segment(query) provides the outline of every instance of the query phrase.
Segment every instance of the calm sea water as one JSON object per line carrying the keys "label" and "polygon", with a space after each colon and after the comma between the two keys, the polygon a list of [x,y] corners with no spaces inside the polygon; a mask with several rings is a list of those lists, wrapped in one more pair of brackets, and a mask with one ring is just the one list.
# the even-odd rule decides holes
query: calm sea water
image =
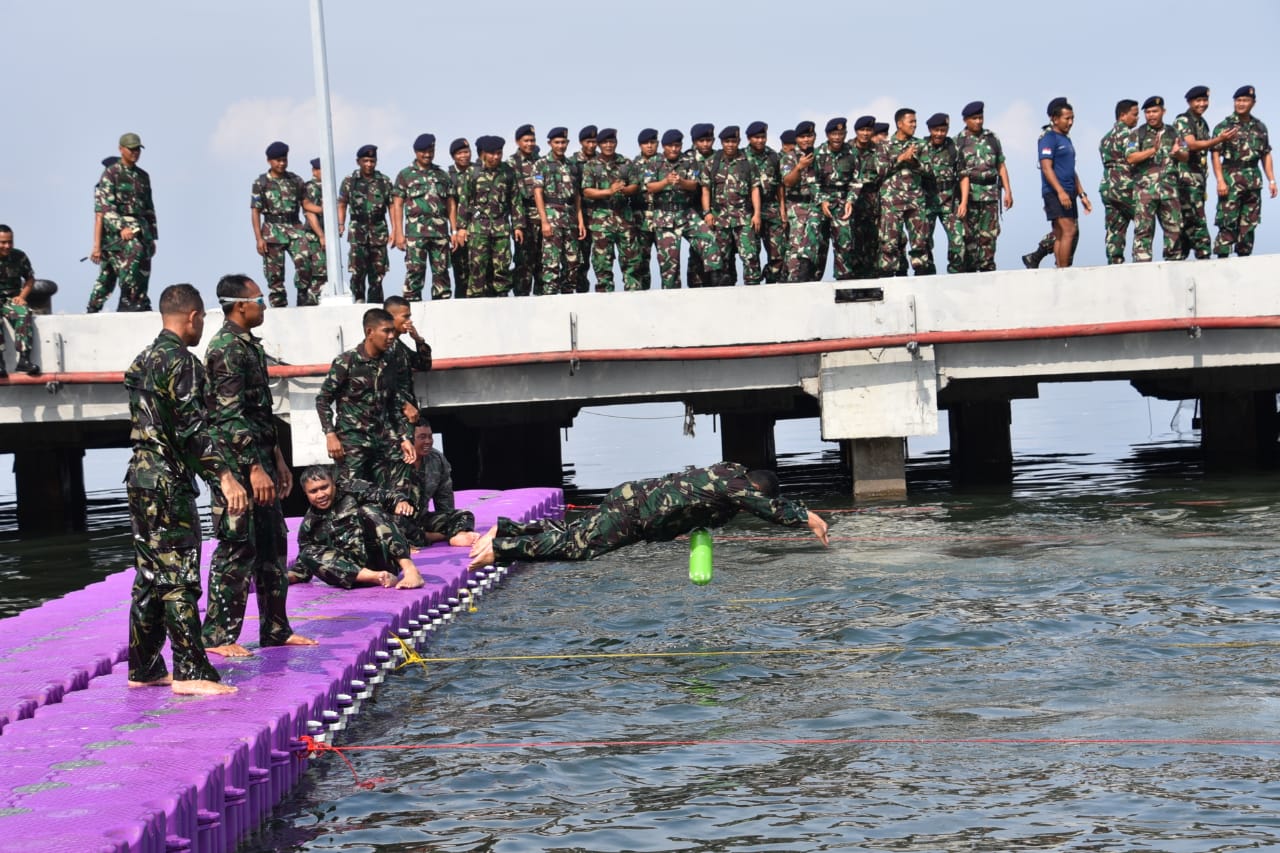
{"label": "calm sea water", "polygon": [[[351,756],[365,790],[340,761],[322,762],[249,849],[298,851],[947,850],[1123,850],[1208,851],[1280,848],[1280,795],[1274,569],[1277,564],[1275,474],[1210,479],[1198,467],[1191,408],[1142,400],[1124,384],[1044,386],[1041,399],[1014,403],[1015,484],[959,493],[946,480],[944,438],[911,441],[911,498],[900,503],[855,508],[813,421],[784,423],[776,431],[785,490],[830,514],[833,545],[824,550],[804,533],[743,519],[717,533],[714,583],[702,589],[687,582],[687,543],[644,544],[584,564],[544,564],[520,572],[434,642],[431,654],[458,659],[390,678],[342,742],[389,748]],[[584,412],[563,447],[576,503],[587,503],[617,481],[718,459],[718,437],[704,417],[693,440],[681,436],[678,407],[644,406]],[[103,483],[89,536],[60,542],[0,542],[0,605],[11,611],[116,570],[128,559],[121,494]],[[95,459],[103,478],[118,479],[121,460]]]}

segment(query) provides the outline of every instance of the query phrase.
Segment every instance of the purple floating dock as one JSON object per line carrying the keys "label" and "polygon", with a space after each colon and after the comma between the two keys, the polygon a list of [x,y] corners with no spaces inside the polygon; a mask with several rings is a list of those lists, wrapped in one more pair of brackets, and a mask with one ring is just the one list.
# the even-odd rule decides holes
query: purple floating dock
{"label": "purple floating dock", "polygon": [[[315,582],[290,589],[290,618],[296,630],[321,642],[319,646],[258,649],[252,659],[213,659],[225,680],[240,690],[226,697],[178,697],[166,688],[127,689],[127,615],[133,570],[114,575],[85,589],[0,622],[0,773],[0,851],[93,853],[228,853],[257,828],[306,771],[307,756],[302,735],[333,740],[395,665],[399,649],[395,634],[420,647],[452,618],[467,578],[467,550],[438,544],[413,555],[427,586],[413,591],[373,588],[344,591]],[[457,505],[475,513],[477,529],[484,531],[501,515],[524,521],[564,515],[560,489],[458,492]],[[245,639],[253,639],[257,605],[250,595]],[[502,571],[479,575],[481,594],[502,579]],[[290,561],[296,556],[296,543],[290,541]],[[213,545],[206,542],[205,563]]]}

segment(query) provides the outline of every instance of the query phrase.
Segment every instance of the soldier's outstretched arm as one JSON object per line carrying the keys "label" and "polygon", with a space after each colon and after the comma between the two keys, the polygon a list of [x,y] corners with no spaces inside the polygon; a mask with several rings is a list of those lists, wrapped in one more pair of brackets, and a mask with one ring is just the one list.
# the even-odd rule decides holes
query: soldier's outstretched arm
{"label": "soldier's outstretched arm", "polygon": [[812,511],[808,511],[807,522],[808,527],[825,547],[829,546],[828,527],[827,523]]}

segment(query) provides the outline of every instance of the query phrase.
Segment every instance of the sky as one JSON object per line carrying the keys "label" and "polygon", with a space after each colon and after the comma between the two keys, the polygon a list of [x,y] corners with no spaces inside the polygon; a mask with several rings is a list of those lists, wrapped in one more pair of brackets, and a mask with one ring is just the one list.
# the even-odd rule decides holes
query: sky
{"label": "sky", "polygon": [[[1096,142],[1111,125],[1116,100],[1162,94],[1178,113],[1192,84],[1211,87],[1210,125],[1229,113],[1234,88],[1251,83],[1260,93],[1255,114],[1280,134],[1280,68],[1263,39],[1280,25],[1280,5],[1271,0],[1238,0],[1228,21],[1210,3],[1166,2],[1156,6],[1084,0],[1047,16],[1042,6],[1022,3],[924,2],[909,4],[744,2],[688,4],[523,3],[326,2],[325,10],[338,173],[349,174],[359,145],[378,144],[381,170],[391,177],[412,160],[411,141],[421,132],[434,132],[445,164],[449,139],[491,133],[507,138],[526,121],[543,133],[554,125],[617,127],[623,153],[632,155],[639,129],[768,122],[773,146],[780,131],[801,121],[872,113],[888,121],[899,106],[951,114],[954,132],[964,103],[985,100],[987,127],[1002,137],[1016,203],[1006,216],[996,258],[1000,268],[1016,267],[1045,231],[1034,145],[1050,98],[1065,94],[1075,106],[1079,174],[1094,199],[1101,174]],[[137,132],[146,146],[140,163],[151,175],[161,231],[151,293],[173,282],[190,281],[211,298],[217,277],[230,271],[261,275],[249,219],[250,184],[265,168],[264,148],[276,138],[291,145],[291,169],[309,179],[308,159],[320,154],[308,0],[222,0],[216,4],[146,0],[114,4],[46,0],[4,7],[6,132],[0,140],[0,217],[32,260],[38,277],[57,281],[56,313],[82,313],[96,270],[90,261],[93,186],[122,132]],[[1103,263],[1103,216],[1084,216],[1077,264]],[[1256,252],[1280,250],[1280,200],[1265,199]],[[403,255],[393,250],[386,292],[397,293],[403,280]]]}

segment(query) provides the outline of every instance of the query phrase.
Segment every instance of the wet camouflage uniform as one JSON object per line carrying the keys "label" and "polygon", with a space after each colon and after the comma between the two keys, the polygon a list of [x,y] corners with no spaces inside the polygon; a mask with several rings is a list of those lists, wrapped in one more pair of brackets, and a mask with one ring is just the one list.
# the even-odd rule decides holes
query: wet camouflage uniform
{"label": "wet camouflage uniform", "polygon": [[[901,233],[905,229],[911,265],[919,275],[931,257],[930,238],[923,185],[923,169],[918,154],[927,144],[914,136],[902,141],[896,135],[890,137],[881,148],[878,169],[880,184],[879,270],[881,276],[893,276],[906,273],[899,269],[902,253]],[[914,144],[918,156],[897,163],[897,158]]]}
{"label": "wet camouflage uniform", "polygon": [[[651,197],[651,215],[662,289],[681,289],[680,249],[682,238],[692,243],[695,238],[705,243],[710,235],[692,215],[688,203],[688,193],[676,185],[664,187],[658,193],[648,193]],[[647,192],[647,183],[665,180],[674,171],[681,180],[695,180],[689,165],[683,156],[671,162],[660,154],[646,169],[642,177],[642,191]]]}
{"label": "wet camouflage uniform", "polygon": [[544,205],[551,234],[541,237],[541,257],[537,294],[575,293],[582,258],[579,254],[578,223],[578,207],[580,196],[580,188],[576,170],[569,158],[559,159],[552,153],[537,160],[533,178],[535,186],[542,188]]}
{"label": "wet camouflage uniform", "polygon": [[855,180],[859,173],[859,155],[850,144],[844,144],[837,153],[824,142],[816,147],[813,168],[815,179],[815,199],[821,216],[821,203],[828,203],[830,218],[826,220],[833,257],[833,274],[838,281],[855,278],[854,251],[854,214],[848,219],[842,219],[846,202],[857,200],[854,191]]}
{"label": "wet camouflage uniform", "polygon": [[354,480],[338,486],[332,506],[322,512],[311,506],[306,512],[297,536],[299,555],[287,576],[294,582],[307,581],[314,575],[330,585],[350,589],[357,585],[356,577],[362,568],[399,574],[399,560],[410,557],[410,546],[399,527],[393,510],[397,503],[410,500],[408,495],[379,488],[365,480]]}
{"label": "wet camouflage uniform", "polygon": [[947,240],[947,273],[954,274],[964,272],[964,237],[963,224],[956,215],[959,202],[959,155],[953,139],[946,137],[941,146],[934,146],[931,140],[925,140],[918,153],[923,169],[923,182],[925,201],[928,253],[923,264],[917,270],[917,274],[936,274],[936,263],[933,251],[936,224],[941,221]]}
{"label": "wet camouflage uniform", "polygon": [[[590,291],[590,284],[588,276],[590,265],[589,260],[591,255],[592,237],[588,226],[587,235],[578,241],[579,251],[578,250],[579,262],[575,287],[576,292],[583,293]],[[587,158],[581,149],[568,156],[575,171],[579,186],[581,190],[583,174],[586,163],[595,158]],[[589,227],[589,211],[585,205],[585,198],[583,212],[586,223]]]}
{"label": "wet camouflage uniform", "polygon": [[1152,245],[1157,217],[1164,235],[1163,256],[1164,260],[1176,260],[1180,242],[1181,222],[1173,146],[1177,137],[1171,125],[1163,124],[1158,129],[1144,123],[1138,126],[1130,137],[1130,152],[1156,147],[1157,153],[1151,158],[1133,166],[1135,186],[1134,237],[1133,262],[1148,262],[1152,260]]}
{"label": "wet camouflage uniform", "polygon": [[443,535],[446,541],[458,533],[475,530],[475,515],[467,510],[456,510],[450,465],[439,450],[432,448],[417,463],[408,493],[416,512],[410,517],[397,517],[397,523],[403,528],[407,541],[419,547],[428,545],[427,532]]}
{"label": "wet camouflage uniform", "polygon": [[129,680],[147,682],[164,678],[168,671],[161,653],[167,631],[171,643],[176,680],[221,680],[209,662],[202,645],[198,600],[201,592],[199,568],[201,533],[194,478],[197,473],[212,486],[229,466],[209,433],[205,405],[203,368],[175,333],[165,330],[132,362],[123,379],[130,401],[132,455],[126,478],[137,571],[131,599],[129,633]]}
{"label": "wet camouflage uniform", "polygon": [[[305,227],[308,244],[308,251],[312,259],[311,292],[310,305],[318,304],[327,284],[327,254],[319,238],[307,223]],[[323,181],[314,179],[304,183],[304,197],[306,201],[319,206],[323,206]],[[324,227],[324,214],[316,214],[322,231]]]}
{"label": "wet camouflage uniform", "polygon": [[390,178],[375,169],[370,178],[363,178],[359,169],[343,179],[338,199],[347,205],[349,247],[348,266],[352,295],[357,303],[366,301],[372,304],[383,303],[383,280],[388,268],[387,242],[389,238],[388,213],[394,190]]}
{"label": "wet camouflage uniform", "polygon": [[[212,557],[209,574],[209,594],[202,636],[206,648],[237,643],[242,630],[250,580],[254,583],[259,613],[259,636],[262,647],[283,645],[293,633],[286,614],[287,591],[286,566],[287,531],[279,498],[264,506],[254,501],[249,512],[230,516],[219,486],[211,487],[211,514],[218,543]],[[206,354],[206,402],[211,436],[234,464],[235,477],[250,489],[250,468],[257,463],[274,483],[278,474],[275,452],[278,442],[265,356],[260,339],[227,321],[210,342]]]}
{"label": "wet camouflage uniform", "polygon": [[[394,369],[387,357],[370,358],[364,355],[362,344],[335,357],[316,400],[316,408],[324,433],[336,432],[345,452],[344,458],[337,463],[337,481],[341,486],[353,479],[368,480],[385,487],[392,482],[393,472],[389,471],[386,461],[390,452],[387,445],[397,446],[401,441],[412,441],[412,428],[402,410]],[[333,410],[336,403],[336,418]]]}
{"label": "wet camouflage uniform", "polygon": [[[827,222],[822,215],[821,208],[815,201],[816,177],[811,163],[792,188],[784,185],[788,241],[786,260],[786,280],[794,282],[820,280],[825,269],[825,258],[820,252],[827,240]],[[779,171],[784,177],[794,171],[803,153],[798,148],[781,154]]]}
{"label": "wet camouflage uniform", "polygon": [[[113,235],[102,247],[103,254],[119,277],[121,295],[118,311],[151,311],[148,293],[151,262],[158,236],[157,223],[149,174],[137,166],[128,167],[122,159],[104,170],[95,197],[95,213],[103,213],[103,235]],[[136,232],[128,241],[119,236],[126,227]]]}
{"label": "wet camouflage uniform", "polygon": [[879,226],[881,212],[880,187],[877,165],[879,161],[879,146],[873,142],[863,149],[855,143],[845,146],[855,154],[855,167],[853,180],[849,187],[849,193],[853,200],[853,211],[850,221],[853,246],[851,254],[852,278],[857,279],[875,278],[879,275]]}
{"label": "wet camouflage uniform", "polygon": [[493,547],[496,562],[589,559],[638,541],[664,542],[700,527],[721,527],[742,510],[774,523],[792,527],[804,527],[809,513],[802,503],[766,496],[748,482],[746,468],[735,463],[723,462],[704,468],[691,468],[659,478],[623,483],[606,494],[599,506],[568,524],[543,521],[524,526],[501,517]]}
{"label": "wet camouflage uniform", "polygon": [[286,251],[294,263],[298,306],[316,305],[313,296],[312,273],[315,260],[311,253],[311,242],[308,238],[309,229],[300,221],[301,204],[305,194],[305,185],[301,178],[291,171],[285,171],[279,179],[272,177],[269,172],[258,176],[252,187],[251,207],[261,212],[260,233],[266,244],[267,251],[263,258],[263,270],[268,286],[271,307],[288,307],[288,296],[285,283],[285,257]]}
{"label": "wet camouflage uniform", "polygon": [[504,296],[511,290],[512,236],[514,227],[522,227],[523,211],[520,200],[519,178],[507,163],[501,162],[492,170],[481,165],[469,167],[459,189],[457,219],[459,229],[466,229],[470,269],[467,297]]}
{"label": "wet camouflage uniform", "polygon": [[[395,405],[401,413],[407,403],[415,409],[421,410],[414,386],[414,373],[431,371],[432,364],[432,353],[430,345],[424,341],[413,349],[399,337],[383,357],[387,362],[395,390]],[[404,462],[402,452],[398,443],[386,445],[387,457],[384,464],[388,473],[386,482],[394,488],[405,490],[412,477],[412,466]],[[420,413],[416,422],[425,421],[424,416]]]}
{"label": "wet camouflage uniform", "polygon": [[[101,226],[99,271],[91,291],[86,313],[97,313],[102,310],[117,284],[118,272],[114,264],[114,256],[104,250],[107,245],[117,245],[119,241],[118,232],[113,232],[104,221]],[[101,179],[94,188],[95,211],[102,210],[102,194]]]}
{"label": "wet camouflage uniform", "polygon": [[783,213],[780,192],[782,185],[781,159],[778,153],[767,145],[760,154],[748,145],[744,150],[746,155],[756,168],[760,178],[761,198],[761,228],[758,240],[766,253],[768,260],[764,267],[764,281],[771,283],[786,281],[786,260],[788,241],[787,223]]}
{"label": "wet camouflage uniform", "polygon": [[749,157],[740,149],[733,159],[725,157],[722,151],[715,152],[704,165],[699,177],[699,184],[710,191],[710,211],[716,216],[712,229],[716,240],[703,249],[703,259],[707,270],[721,274],[712,276],[712,284],[735,285],[736,276],[731,257],[734,250],[741,257],[744,285],[761,284],[760,239],[751,222],[753,213],[752,194],[761,188],[760,174]]}
{"label": "wet camouflage uniform", "polygon": [[[623,275],[624,289],[628,291],[641,290],[641,283],[638,274],[640,243],[629,197],[619,193],[608,199],[584,199],[584,217],[590,212],[588,227],[592,239],[591,264],[596,276],[596,292],[611,292],[616,290],[613,271],[615,251]],[[606,190],[618,179],[628,185],[640,182],[633,163],[616,154],[610,161],[599,155],[586,163],[583,169],[582,188]]]}
{"label": "wet camouflage uniform", "polygon": [[448,202],[451,184],[448,173],[433,163],[421,170],[415,161],[398,173],[393,190],[394,197],[401,199],[404,205],[405,251],[406,276],[403,291],[404,299],[421,302],[427,266],[430,266],[432,278],[431,299],[448,299],[451,295],[449,268],[450,236],[448,217]]}
{"label": "wet camouflage uniform", "polygon": [[[689,288],[707,286],[711,279],[707,272],[702,253],[702,248],[711,238],[711,231],[705,228],[701,205],[701,193],[699,188],[687,193],[690,219],[702,227],[699,229],[700,235],[696,238],[687,232],[686,237],[689,241],[689,249],[686,272],[686,281]],[[696,148],[689,148],[682,154],[682,161],[691,180],[698,181],[708,158],[699,153]]]}
{"label": "wet camouflage uniform", "polygon": [[[1134,218],[1134,189],[1133,170],[1126,158],[1130,151],[1134,131],[1123,122],[1117,121],[1100,142],[1099,151],[1103,166],[1104,174],[1099,193],[1105,207],[1105,249],[1108,264],[1123,264],[1126,235],[1129,224]],[[1045,256],[1052,254],[1052,233],[1049,237],[1049,249]],[[1035,254],[1041,253],[1039,246]]]}
{"label": "wet camouflage uniform", "polygon": [[541,223],[534,198],[534,177],[540,158],[536,155],[526,156],[518,150],[506,161],[518,177],[521,217],[515,222],[524,228],[523,242],[516,244],[514,251],[514,267],[512,275],[513,290],[516,296],[525,296],[532,293],[535,283],[541,283],[542,238]]}
{"label": "wet camouflage uniform", "polygon": [[1238,127],[1239,133],[1234,139],[1225,141],[1216,149],[1220,157],[1222,174],[1229,193],[1218,198],[1217,222],[1218,232],[1212,251],[1219,257],[1228,257],[1233,246],[1238,256],[1249,256],[1253,251],[1255,231],[1260,221],[1262,192],[1261,160],[1271,149],[1267,127],[1255,117],[1243,122],[1233,113],[1213,128],[1212,136],[1219,136],[1232,127]]}
{"label": "wet camouflage uniform", "polygon": [[982,272],[995,270],[996,241],[1001,231],[1000,221],[1001,183],[999,167],[1006,162],[1001,143],[994,133],[984,128],[980,134],[974,135],[966,128],[955,137],[963,175],[969,176],[970,188],[967,215],[964,222],[966,244],[965,257],[966,272]]}
{"label": "wet camouflage uniform", "polygon": [[[12,328],[18,354],[29,354],[33,348],[34,336],[34,324],[29,306],[15,304],[12,299],[19,295],[26,283],[34,277],[33,269],[28,256],[21,250],[14,248],[4,257],[0,258],[0,317],[7,321]],[[5,346],[3,330],[0,328],[0,365],[2,365]]]}
{"label": "wet camouflage uniform", "polygon": [[[467,245],[460,245],[453,249],[451,256],[451,260],[454,282],[454,298],[465,298],[470,290],[470,274],[469,251]],[[450,181],[450,198],[456,206],[458,201],[460,188],[464,174],[458,170],[456,164],[451,164],[447,170]],[[468,166],[468,172],[475,166]]]}
{"label": "wet camouflage uniform", "polygon": [[642,290],[650,290],[652,285],[652,277],[651,262],[654,255],[656,242],[656,231],[654,226],[652,200],[646,189],[643,176],[663,159],[663,155],[659,152],[647,158],[639,153],[633,160],[633,174],[640,185],[639,190],[630,197],[633,220],[636,224],[637,248],[636,274]]}
{"label": "wet camouflage uniform", "polygon": [[[1210,148],[1197,151],[1188,151],[1188,160],[1176,164],[1179,205],[1182,217],[1182,226],[1177,254],[1179,259],[1186,259],[1193,251],[1197,258],[1208,258],[1211,250],[1211,240],[1205,213],[1207,171]],[[1202,116],[1196,116],[1189,110],[1177,116],[1174,127],[1176,133],[1183,142],[1189,136],[1198,141],[1208,141],[1211,137],[1208,125]]]}

